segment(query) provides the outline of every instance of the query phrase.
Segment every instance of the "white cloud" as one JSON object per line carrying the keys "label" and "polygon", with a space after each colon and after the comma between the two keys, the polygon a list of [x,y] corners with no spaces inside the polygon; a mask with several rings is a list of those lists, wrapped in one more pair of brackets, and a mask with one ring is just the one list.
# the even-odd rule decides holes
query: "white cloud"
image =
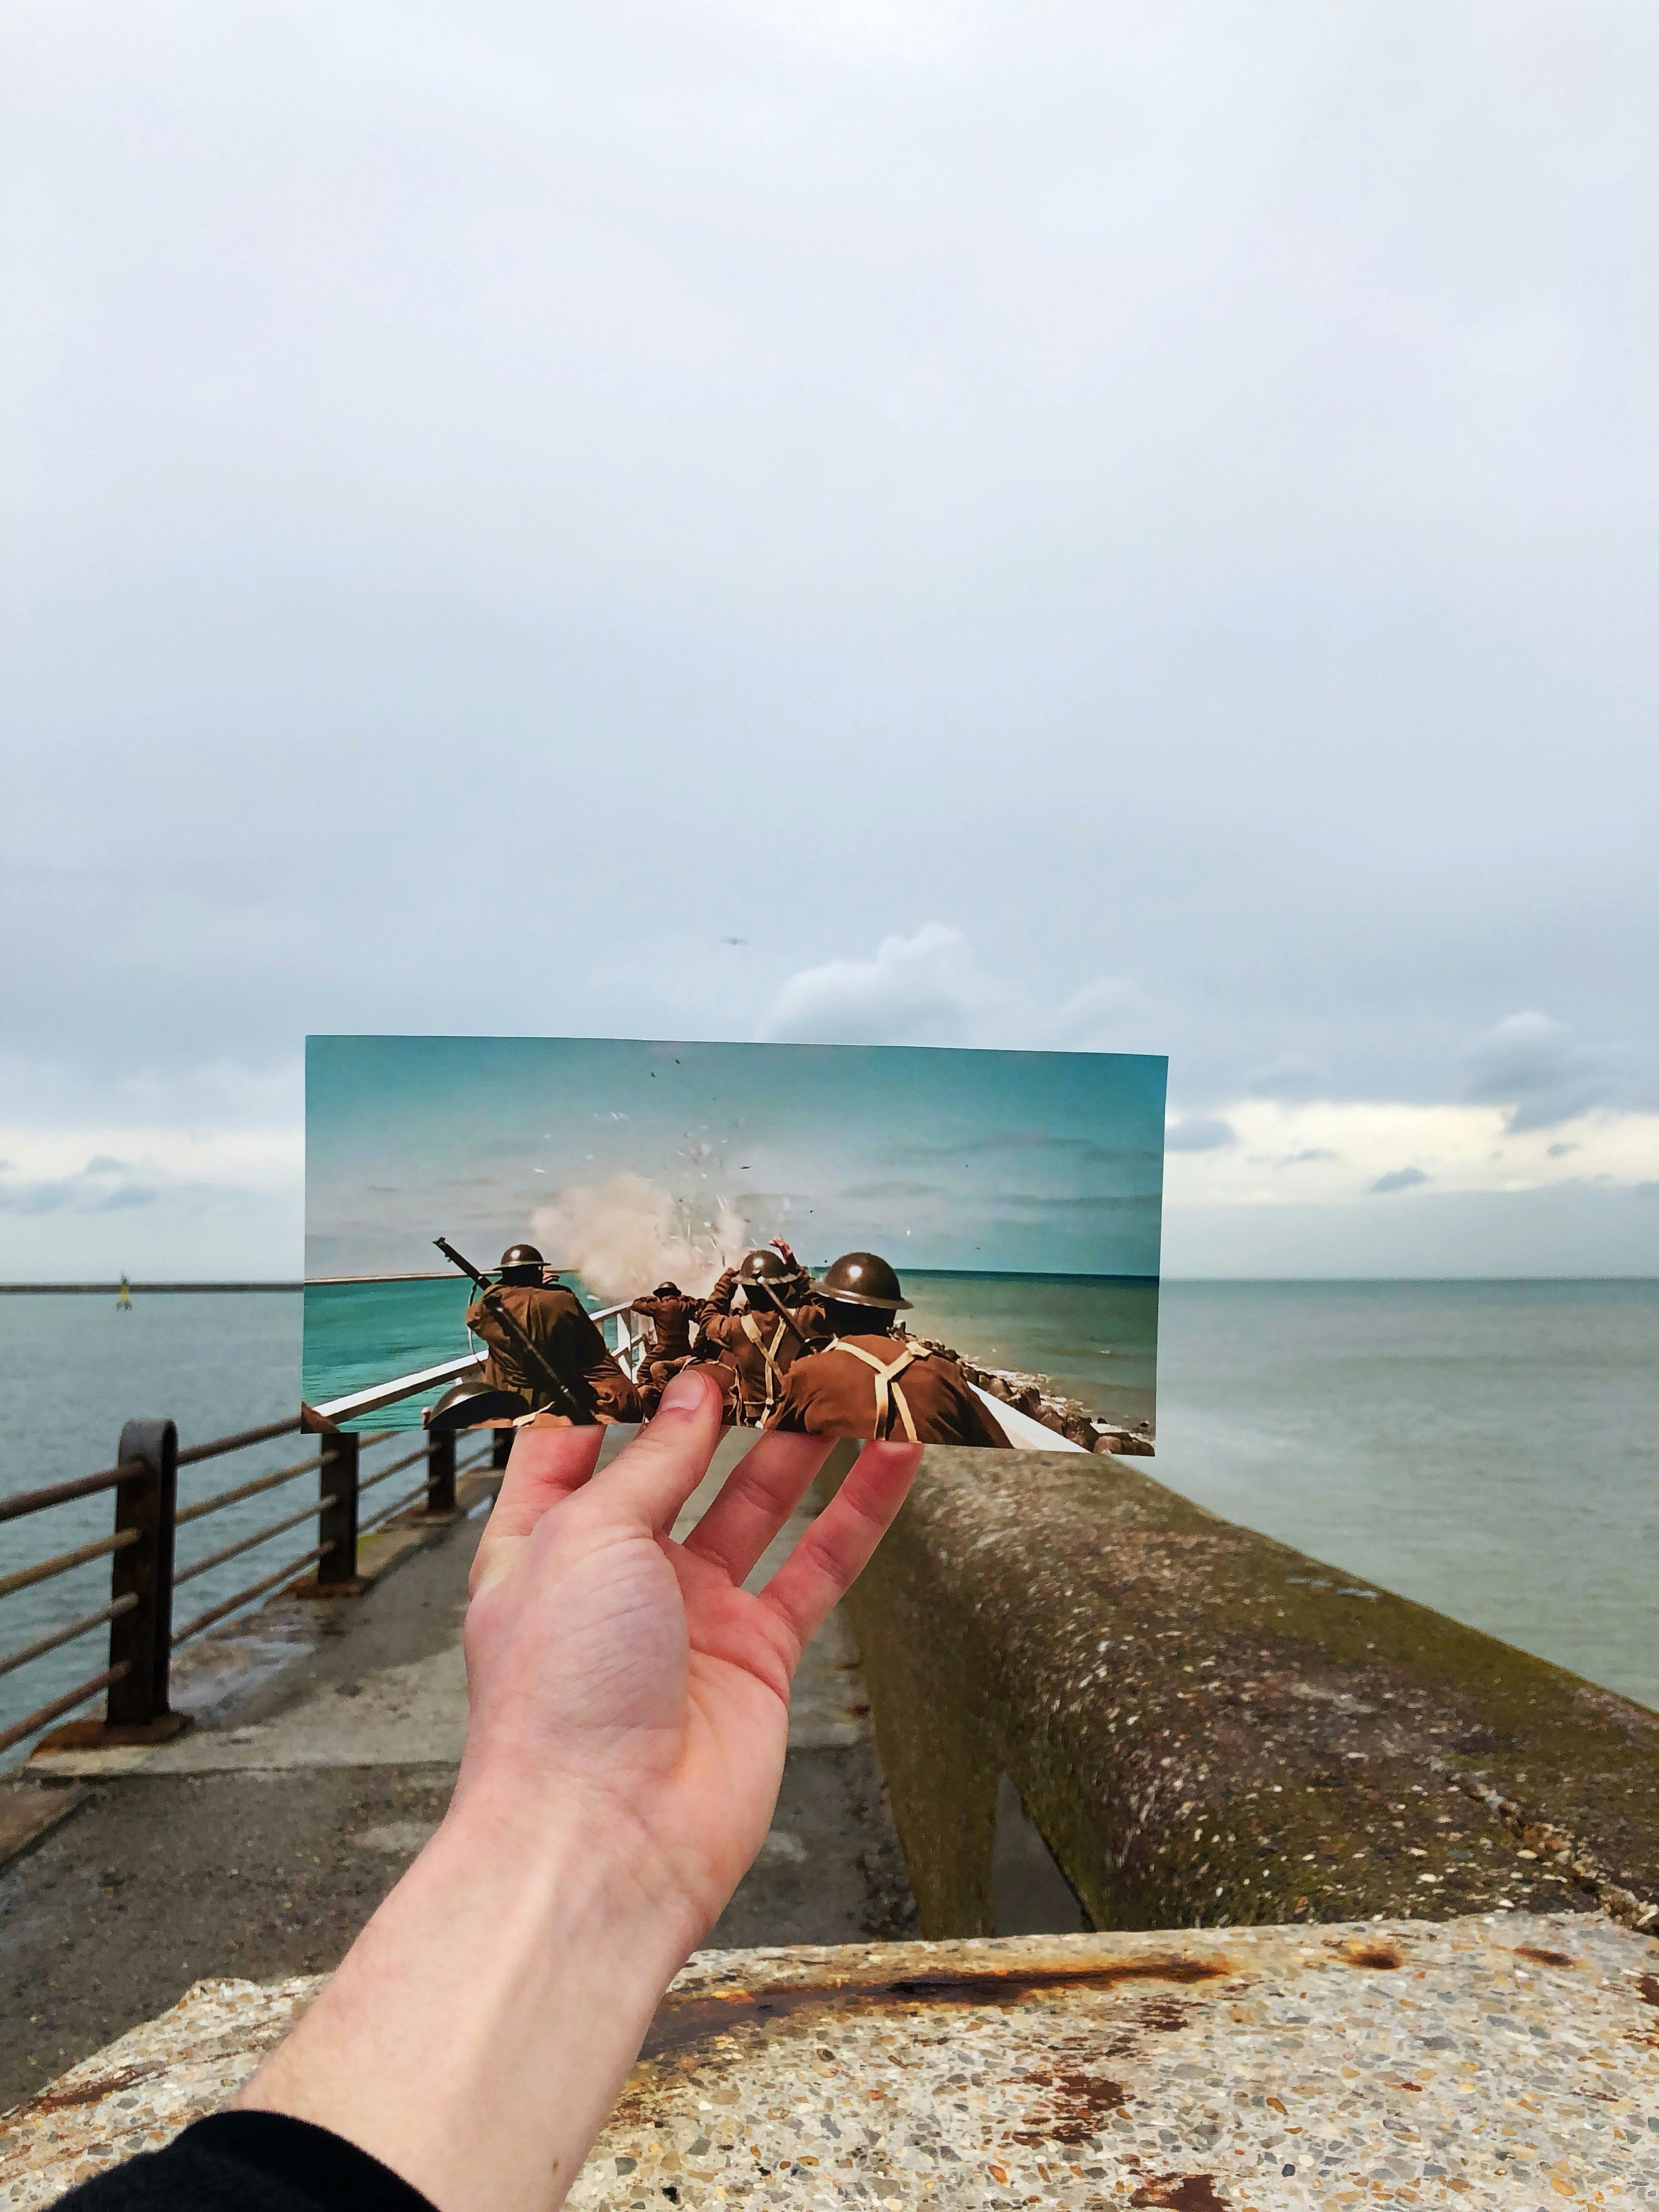
{"label": "white cloud", "polygon": [[987,967],[962,929],[931,921],[910,936],[889,936],[869,960],[840,959],[799,971],[781,988],[760,1032],[768,1041],[924,1045],[968,1045],[1024,1050],[1079,1050],[1122,1048],[1126,1015],[1131,1008],[1139,1012],[1135,988],[1117,977],[1094,977],[1054,1005],[1044,1003]]}
{"label": "white cloud", "polygon": [[[1224,1117],[1239,1139],[1234,1146],[1199,1150],[1170,1144],[1165,1194],[1170,1204],[1316,1206],[1413,1188],[1431,1181],[1436,1193],[1511,1194],[1584,1184],[1632,1188],[1659,1170],[1659,1114],[1595,1112],[1545,1130],[1515,1131],[1503,1109],[1496,1104],[1322,1101],[1292,1103],[1247,1099],[1225,1106]],[[1571,1141],[1546,1141],[1562,1125],[1571,1129]]]}
{"label": "white cloud", "polygon": [[913,936],[885,938],[871,960],[841,959],[802,970],[785,981],[762,1032],[769,1040],[835,1043],[937,1045],[969,1042],[982,1018],[1006,1002],[1007,993],[988,977],[961,930],[929,921]]}

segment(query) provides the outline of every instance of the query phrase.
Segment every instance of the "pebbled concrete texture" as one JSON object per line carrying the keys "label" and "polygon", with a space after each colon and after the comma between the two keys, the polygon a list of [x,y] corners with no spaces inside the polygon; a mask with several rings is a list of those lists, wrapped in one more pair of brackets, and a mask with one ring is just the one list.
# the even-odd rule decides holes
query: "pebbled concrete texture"
{"label": "pebbled concrete texture", "polygon": [[1468,1914],[1486,1910],[1607,1911],[1635,1928],[1659,1927],[1659,1716],[1393,1593],[1349,1580],[1279,1542],[1218,1518],[1121,1462],[1098,1455],[999,1455],[933,1448],[896,1526],[848,1601],[873,1705],[877,1741],[926,1932],[941,1937],[992,1932],[994,1798],[1005,1769],[1097,1927],[1164,1927]]}
{"label": "pebbled concrete texture", "polygon": [[[315,1603],[283,1597],[190,1655],[175,1701],[198,1717],[194,1731],[162,1747],[37,1759],[14,1788],[33,1848],[0,1871],[0,2109],[174,2000],[203,1976],[267,1978],[330,1970],[444,1814],[460,1754],[466,1715],[459,1638],[469,1567],[484,1523],[481,1517],[457,1521],[419,1549],[405,1545],[398,1571],[360,1599]],[[872,1742],[854,1644],[839,1614],[806,1655],[792,1705],[790,1746],[772,1837],[710,1938],[720,1944],[845,1941],[914,1933],[914,1908]],[[680,1522],[688,1527],[718,1487],[734,1453],[729,1445]],[[764,1576],[808,1524],[810,1503],[756,1571]],[[73,1813],[50,1826],[64,1800]]]}
{"label": "pebbled concrete texture", "polygon": [[[700,1953],[676,1978],[617,2107],[570,2193],[577,2212],[732,2203],[768,2206],[1166,2207],[1182,2212],[1433,2204],[1531,2212],[1569,2203],[1617,2209],[1659,2202],[1659,1947],[1598,1917],[1489,1917],[1456,1921]],[[212,1982],[71,2073],[0,2128],[0,2207],[32,2212],[63,2188],[228,2102],[318,1986],[304,1978],[273,1986]]]}

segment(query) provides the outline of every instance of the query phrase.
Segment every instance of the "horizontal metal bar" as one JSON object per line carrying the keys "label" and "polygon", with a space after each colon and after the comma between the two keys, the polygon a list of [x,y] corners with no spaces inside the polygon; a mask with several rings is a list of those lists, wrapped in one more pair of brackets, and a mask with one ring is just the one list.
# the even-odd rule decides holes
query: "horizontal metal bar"
{"label": "horizontal metal bar", "polygon": [[0,1579],[0,1599],[70,1571],[75,1567],[135,1544],[140,1540],[137,1529],[126,1529],[53,1557]]}
{"label": "horizontal metal bar", "polygon": [[323,1464],[320,1454],[268,1474],[251,1480],[177,1512],[174,1527],[181,1527],[231,1504],[283,1484],[306,1472],[316,1470]]}
{"label": "horizontal metal bar", "polygon": [[201,1462],[272,1438],[298,1431],[301,1427],[301,1417],[297,1414],[283,1420],[248,1430],[179,1450],[177,1462],[180,1467]]}
{"label": "horizontal metal bar", "polygon": [[429,1485],[424,1483],[382,1510],[366,1522],[360,1522],[358,1533],[360,1539],[402,1510],[428,1496]]}
{"label": "horizontal metal bar", "polygon": [[131,1672],[131,1662],[124,1661],[83,1683],[76,1689],[42,1707],[0,1734],[0,1752],[36,1732],[47,1723],[74,1709]]}
{"label": "horizontal metal bar", "polygon": [[360,1451],[366,1450],[408,1433],[404,1430],[395,1429],[388,1431],[357,1433]]}
{"label": "horizontal metal bar", "polygon": [[332,1400],[313,1409],[319,1414],[336,1423],[365,1414],[443,1382],[453,1381],[483,1364],[483,1354],[471,1352],[427,1369],[392,1378],[385,1382]]}
{"label": "horizontal metal bar", "polygon": [[37,1639],[0,1658],[0,1677],[97,1626],[131,1610],[139,1603],[137,1593],[128,1593],[114,1601]]}
{"label": "horizontal metal bar", "polygon": [[293,1578],[299,1570],[318,1560],[336,1547],[331,1540],[290,1562],[273,1574],[251,1585],[198,1616],[173,1635],[171,1640],[173,1649],[258,1595]]}
{"label": "horizontal metal bar", "polygon": [[428,1455],[428,1447],[423,1443],[419,1449],[391,1463],[359,1484],[359,1494]]}
{"label": "horizontal metal bar", "polygon": [[322,1510],[340,1501],[338,1493],[329,1493],[290,1516],[174,1571],[173,1584],[176,1588],[244,1552],[250,1550],[307,1520],[315,1517]]}
{"label": "horizontal metal bar", "polygon": [[116,1486],[121,1481],[151,1472],[144,1462],[125,1462],[97,1474],[16,1494],[0,1502],[0,1522],[21,1517],[71,1500]]}

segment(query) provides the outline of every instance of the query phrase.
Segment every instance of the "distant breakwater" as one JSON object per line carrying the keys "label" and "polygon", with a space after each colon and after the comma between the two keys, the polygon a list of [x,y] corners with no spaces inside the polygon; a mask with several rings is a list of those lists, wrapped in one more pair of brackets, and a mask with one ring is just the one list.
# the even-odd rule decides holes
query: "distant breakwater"
{"label": "distant breakwater", "polygon": [[[133,1296],[170,1293],[298,1292],[305,1288],[304,1283],[297,1280],[198,1281],[132,1281],[126,1285]],[[105,1282],[0,1283],[0,1295],[99,1295],[114,1298],[121,1286],[117,1280]]]}

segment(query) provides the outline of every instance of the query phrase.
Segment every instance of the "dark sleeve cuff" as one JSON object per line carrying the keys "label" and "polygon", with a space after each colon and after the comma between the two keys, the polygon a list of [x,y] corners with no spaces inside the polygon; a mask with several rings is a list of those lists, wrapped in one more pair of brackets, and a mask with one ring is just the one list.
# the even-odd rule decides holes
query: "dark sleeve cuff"
{"label": "dark sleeve cuff", "polygon": [[331,2130],[293,2117],[264,2112],[232,2111],[196,2121],[161,2152],[145,2154],[73,2189],[60,2203],[76,2212],[436,2212],[429,2199],[379,2160]]}

